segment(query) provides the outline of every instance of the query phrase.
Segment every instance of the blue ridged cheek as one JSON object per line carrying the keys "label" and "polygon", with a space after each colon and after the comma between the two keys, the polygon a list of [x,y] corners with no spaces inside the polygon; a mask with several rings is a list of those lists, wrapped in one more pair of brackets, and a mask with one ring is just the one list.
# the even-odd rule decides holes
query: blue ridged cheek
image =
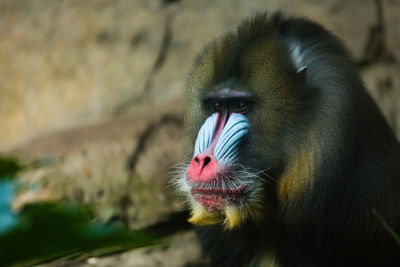
{"label": "blue ridged cheek", "polygon": [[194,149],[194,156],[201,153],[205,151],[206,149],[210,144],[212,140],[214,133],[218,117],[218,113],[214,113],[209,117],[206,120],[199,130]]}
{"label": "blue ridged cheek", "polygon": [[[217,160],[223,164],[227,164],[235,160],[237,153],[238,147],[240,143],[243,139],[245,135],[249,132],[250,126],[247,117],[241,114],[236,113],[232,113],[229,118],[225,126],[222,131],[218,141],[214,149],[214,155]],[[203,152],[207,149],[211,143],[215,130],[219,114],[215,113],[208,117],[200,129],[195,143],[194,156]]]}

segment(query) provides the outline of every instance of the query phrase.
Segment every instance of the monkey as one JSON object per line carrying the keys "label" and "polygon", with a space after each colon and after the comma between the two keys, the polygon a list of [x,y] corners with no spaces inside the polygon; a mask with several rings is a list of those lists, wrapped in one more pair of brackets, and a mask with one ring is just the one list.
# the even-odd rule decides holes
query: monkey
{"label": "monkey", "polygon": [[394,232],[400,233],[400,144],[375,103],[364,87],[353,59],[339,39],[318,24],[307,19],[287,17],[280,13],[259,13],[243,21],[236,30],[227,33],[209,43],[196,58],[188,75],[185,87],[186,110],[185,123],[187,131],[194,145],[193,157],[184,165],[176,180],[180,192],[185,195],[191,210],[190,222],[195,225],[197,236],[205,255],[211,259],[211,266],[400,266],[400,246],[376,215],[378,214]]}

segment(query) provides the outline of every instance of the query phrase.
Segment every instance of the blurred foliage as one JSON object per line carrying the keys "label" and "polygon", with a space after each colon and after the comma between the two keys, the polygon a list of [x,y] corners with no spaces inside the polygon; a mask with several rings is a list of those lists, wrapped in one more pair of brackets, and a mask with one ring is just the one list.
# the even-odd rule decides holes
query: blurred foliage
{"label": "blurred foliage", "polygon": [[20,171],[23,169],[22,165],[15,159],[8,157],[4,157],[0,156],[0,179],[8,178],[9,179],[13,177]]}
{"label": "blurred foliage", "polygon": [[27,264],[31,265],[64,257],[100,251],[106,253],[152,245],[160,242],[160,238],[153,236],[145,231],[130,231],[114,226],[94,222],[90,208],[66,202],[42,203],[29,204],[16,214],[12,211],[11,206],[14,196],[14,187],[12,179],[24,167],[14,159],[1,157],[0,162],[0,204],[0,266]]}
{"label": "blurred foliage", "polygon": [[87,253],[99,249],[112,251],[122,249],[127,249],[140,247],[155,244],[157,240],[149,235],[139,231],[127,231],[117,227],[100,224],[90,223],[90,212],[78,206],[58,203],[46,203],[44,204],[33,204],[25,206],[17,218],[18,220],[14,228],[4,234],[0,235],[0,264],[3,265],[19,263],[27,263],[32,264],[58,258],[77,253]]}

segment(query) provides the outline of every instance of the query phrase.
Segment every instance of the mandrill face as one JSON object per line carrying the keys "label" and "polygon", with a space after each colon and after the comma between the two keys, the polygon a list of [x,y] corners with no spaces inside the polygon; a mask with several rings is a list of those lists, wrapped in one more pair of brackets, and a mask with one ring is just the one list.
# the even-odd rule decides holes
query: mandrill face
{"label": "mandrill face", "polygon": [[204,121],[199,130],[195,141],[193,157],[189,164],[181,181],[181,187],[188,196],[192,207],[192,217],[190,221],[195,224],[206,225],[223,221],[228,228],[233,228],[250,215],[256,216],[259,199],[256,189],[261,187],[264,178],[260,175],[263,171],[249,171],[240,161],[240,152],[248,137],[251,126],[247,115],[250,110],[253,100],[249,93],[224,88],[213,93],[209,93],[203,102],[204,108],[210,115]]}
{"label": "mandrill face", "polygon": [[[186,125],[193,138],[194,148],[193,156],[181,174],[178,183],[180,191],[186,195],[192,208],[192,216],[189,221],[199,225],[222,223],[229,229],[235,228],[248,219],[258,220],[266,217],[265,213],[268,206],[268,190],[274,190],[274,173],[282,164],[284,142],[282,138],[290,127],[300,109],[297,104],[301,94],[301,83],[304,79],[305,70],[297,71],[289,62],[286,48],[276,40],[270,40],[267,34],[259,40],[249,40],[240,50],[237,37],[229,35],[207,47],[197,60],[187,82],[187,100]],[[271,53],[253,54],[260,49]]]}

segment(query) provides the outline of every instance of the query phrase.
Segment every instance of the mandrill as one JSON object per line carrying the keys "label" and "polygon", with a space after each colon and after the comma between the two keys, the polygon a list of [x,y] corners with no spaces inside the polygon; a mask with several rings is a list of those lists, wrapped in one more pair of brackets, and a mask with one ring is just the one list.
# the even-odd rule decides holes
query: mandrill
{"label": "mandrill", "polygon": [[191,210],[190,222],[196,225],[197,235],[205,254],[210,258],[213,266],[400,266],[400,247],[393,232],[400,234],[400,144],[365,89],[347,51],[335,37],[319,25],[304,19],[287,19],[278,14],[272,15],[260,14],[241,23],[237,30],[226,34],[207,45],[196,59],[187,79],[186,92],[187,108],[185,122],[194,144],[193,157],[177,180],[178,188],[187,197]]}

